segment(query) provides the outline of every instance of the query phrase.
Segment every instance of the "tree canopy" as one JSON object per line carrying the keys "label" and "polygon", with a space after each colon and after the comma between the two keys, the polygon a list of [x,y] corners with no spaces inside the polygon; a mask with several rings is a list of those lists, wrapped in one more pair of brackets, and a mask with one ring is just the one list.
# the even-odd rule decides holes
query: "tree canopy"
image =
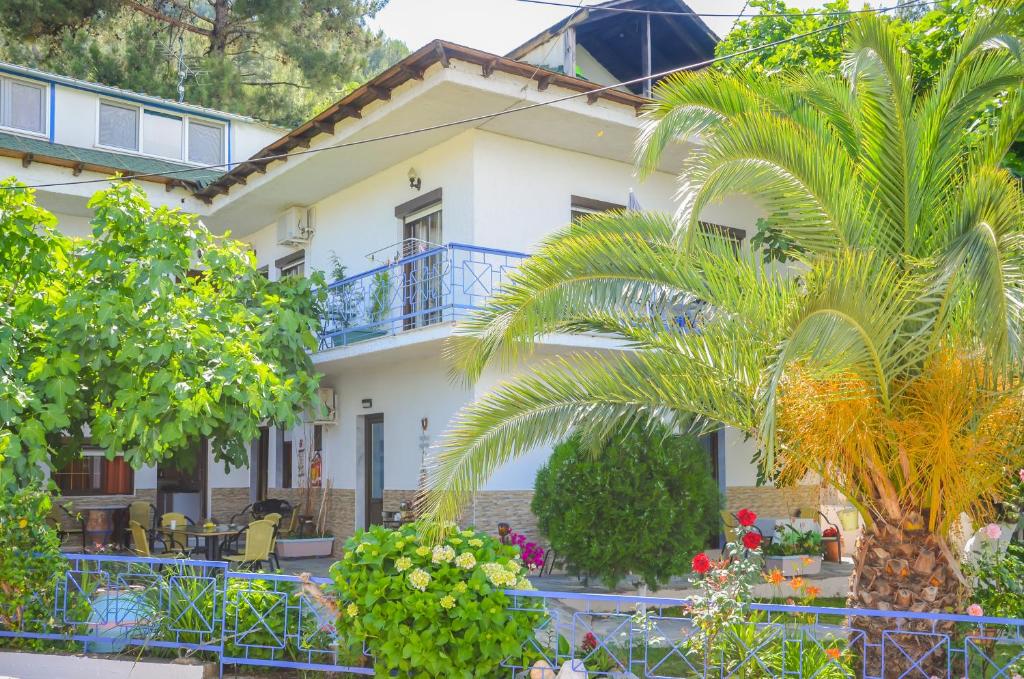
{"label": "tree canopy", "polygon": [[213,236],[195,217],[176,210],[151,207],[140,190],[124,182],[99,192],[90,200],[92,238],[72,239],[57,232],[55,216],[35,204],[34,193],[7,179],[0,187],[0,486],[20,485],[77,454],[87,439],[112,457],[120,452],[133,467],[184,456],[201,437],[209,437],[215,459],[236,466],[248,462],[248,446],[265,420],[290,427],[314,400],[318,381],[308,351],[315,343],[317,300],[312,290],[319,280],[294,277],[271,283],[257,272],[252,252],[241,242]]}
{"label": "tree canopy", "polygon": [[409,53],[405,45],[370,29],[365,21],[386,5],[387,0],[79,0],[9,0],[0,14],[0,59],[97,82],[174,99],[178,98],[179,50],[192,74],[184,80],[185,101],[250,116],[291,127]]}
{"label": "tree canopy", "polygon": [[[748,5],[760,14],[737,22],[734,27],[716,46],[716,55],[730,54],[839,24],[835,30],[824,31],[811,36],[720,62],[716,68],[727,72],[769,75],[800,70],[824,74],[838,74],[841,68],[845,40],[850,30],[849,15],[841,14],[852,9],[849,0],[837,0],[803,10],[787,5],[785,0],[751,0]],[[990,10],[998,3],[991,0],[939,0],[926,5],[902,7],[890,13],[890,27],[900,46],[909,56],[916,86],[920,91],[931,87],[943,66],[955,51],[973,17]],[[1003,105],[1003,99],[996,93],[990,100],[980,103],[974,125],[980,133],[987,130],[994,111]],[[1024,176],[1024,139],[1019,139],[1003,161],[1017,176]],[[1024,12],[1010,18],[1010,30],[1024,33]]]}

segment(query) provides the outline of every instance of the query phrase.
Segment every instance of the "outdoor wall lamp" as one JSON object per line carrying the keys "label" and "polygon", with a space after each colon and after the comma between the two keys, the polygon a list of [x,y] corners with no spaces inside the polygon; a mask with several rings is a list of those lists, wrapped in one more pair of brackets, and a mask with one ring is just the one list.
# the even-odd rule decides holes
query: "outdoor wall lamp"
{"label": "outdoor wall lamp", "polygon": [[417,173],[416,169],[411,167],[408,172],[408,176],[410,188],[417,190],[417,191],[421,189],[422,181],[421,177]]}
{"label": "outdoor wall lamp", "polygon": [[361,404],[364,409],[368,409],[373,407],[372,406],[373,404],[372,399],[362,399]]}

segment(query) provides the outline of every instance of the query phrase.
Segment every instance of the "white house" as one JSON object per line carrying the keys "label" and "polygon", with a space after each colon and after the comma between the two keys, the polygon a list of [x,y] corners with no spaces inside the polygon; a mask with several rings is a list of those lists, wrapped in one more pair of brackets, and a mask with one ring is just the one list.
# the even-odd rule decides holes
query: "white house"
{"label": "white house", "polygon": [[[178,171],[205,164],[227,163],[228,172],[197,170],[139,180],[153,201],[197,213],[209,227],[249,242],[270,279],[322,270],[332,279],[341,265],[345,280],[333,282],[319,350],[313,355],[332,416],[287,432],[268,427],[252,448],[251,465],[225,473],[219,464],[201,464],[191,476],[164,467],[135,471],[132,489],[116,489],[197,515],[226,518],[257,498],[278,497],[300,502],[310,474],[327,487],[328,525],[340,537],[389,515],[416,492],[423,456],[459,409],[506,377],[493,369],[472,389],[450,382],[440,351],[456,320],[479,305],[544,236],[568,223],[575,214],[624,206],[631,188],[644,209],[674,211],[675,173],[693,143],[677,143],[666,155],[658,172],[642,182],[636,177],[631,155],[648,84],[642,76],[709,58],[715,38],[697,17],[628,15],[590,9],[576,13],[504,57],[441,41],[429,43],[298,128],[284,132],[244,118],[6,65],[0,69],[17,111],[0,120],[0,172],[33,184],[126,172]],[[756,486],[751,444],[733,430],[722,430],[707,441],[715,472],[730,507],[749,506],[773,516],[820,502],[816,485],[784,490]],[[528,507],[534,475],[550,451],[542,448],[499,471],[466,511],[467,520],[488,529],[503,521],[528,534],[536,529]],[[40,190],[40,203],[59,214],[62,229],[83,234],[86,198],[98,185],[75,185]],[[738,199],[707,209],[704,220],[729,228],[740,240],[752,232],[758,207]],[[606,337],[552,336],[541,343],[537,358],[576,351],[615,352],[624,350]],[[56,476],[67,494],[102,492],[102,461],[99,457]],[[679,0],[619,0],[632,7],[686,8]],[[595,86],[635,79],[633,86],[594,91]],[[447,122],[479,116],[472,123],[444,126]]]}

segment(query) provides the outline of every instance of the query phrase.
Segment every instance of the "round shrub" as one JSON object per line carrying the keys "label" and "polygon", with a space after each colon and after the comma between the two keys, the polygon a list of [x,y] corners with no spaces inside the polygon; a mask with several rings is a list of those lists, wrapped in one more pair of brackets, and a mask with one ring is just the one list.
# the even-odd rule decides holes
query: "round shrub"
{"label": "round shrub", "polygon": [[[358,532],[346,542],[344,557],[330,568],[340,612],[338,631],[340,637],[363,643],[373,657],[376,676],[385,677],[396,671],[399,676],[467,678],[498,675],[501,661],[512,657],[518,666],[529,659],[524,648],[541,620],[542,609],[538,599],[536,610],[507,610],[513,599],[503,591],[507,589],[532,589],[520,560],[518,547],[502,544],[493,537],[471,530],[450,530],[444,540],[436,544],[421,538],[417,524],[409,524],[395,531],[377,527]],[[518,600],[516,609],[530,608]]]}
{"label": "round shrub", "polygon": [[694,435],[673,435],[663,428],[652,433],[635,429],[613,436],[596,450],[584,449],[575,437],[557,446],[547,464],[537,472],[532,508],[541,530],[571,573],[600,579],[610,588],[630,573],[654,589],[671,577],[688,572],[692,554],[705,548],[708,539],[718,531],[719,489],[711,475],[709,455]]}

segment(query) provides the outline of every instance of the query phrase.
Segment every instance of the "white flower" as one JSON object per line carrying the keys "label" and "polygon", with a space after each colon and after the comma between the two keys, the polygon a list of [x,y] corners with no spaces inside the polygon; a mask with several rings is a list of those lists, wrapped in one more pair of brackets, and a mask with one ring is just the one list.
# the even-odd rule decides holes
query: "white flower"
{"label": "white flower", "polygon": [[431,575],[422,569],[417,568],[408,574],[408,579],[411,586],[420,591],[425,591],[431,580]]}
{"label": "white flower", "polygon": [[455,557],[455,565],[466,570],[471,570],[476,564],[476,558],[471,552],[464,552]]}
{"label": "white flower", "polygon": [[450,562],[455,556],[455,550],[450,546],[444,545],[446,546],[435,546],[432,551],[432,562],[436,564]]}

